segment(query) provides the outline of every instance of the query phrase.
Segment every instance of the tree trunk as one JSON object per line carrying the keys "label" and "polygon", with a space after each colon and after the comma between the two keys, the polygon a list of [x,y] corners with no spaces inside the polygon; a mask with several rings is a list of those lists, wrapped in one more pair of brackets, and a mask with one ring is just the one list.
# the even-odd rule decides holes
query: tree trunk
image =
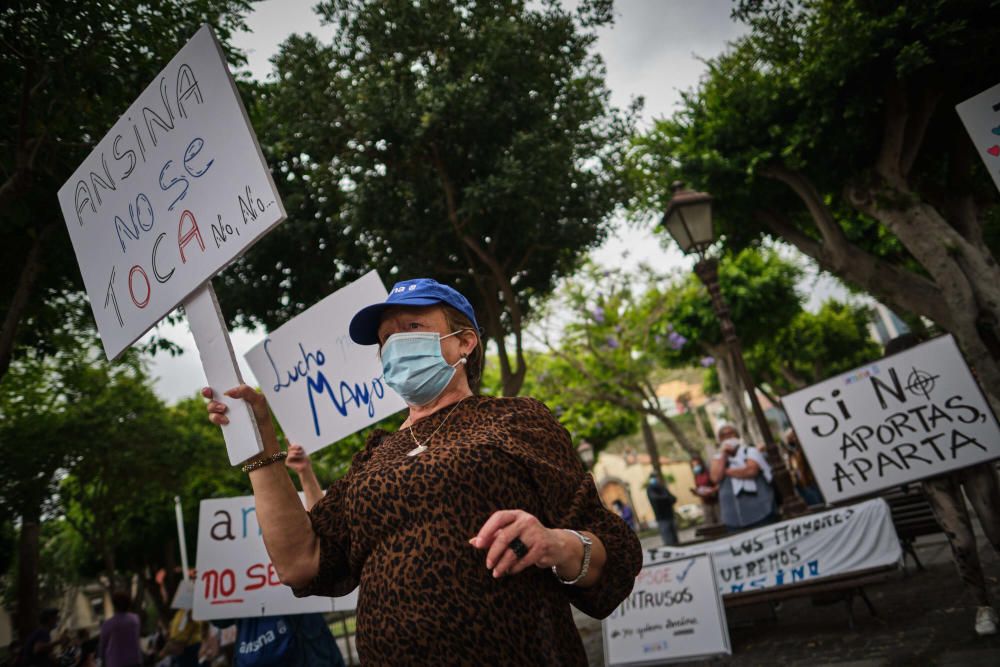
{"label": "tree trunk", "polygon": [[729,412],[730,417],[744,439],[756,444],[765,442],[763,435],[751,411],[747,409],[745,394],[746,390],[741,382],[729,350],[725,346],[721,345],[712,348],[712,355],[716,360],[716,370],[722,392],[722,398]]}
{"label": "tree trunk", "polygon": [[652,428],[649,424],[647,418],[644,414],[641,418],[641,425],[643,437],[647,452],[650,457],[651,467],[656,474],[665,484],[666,482],[663,476],[660,465],[660,458],[658,448]]}
{"label": "tree trunk", "polygon": [[27,254],[10,303],[10,307],[4,318],[0,332],[0,380],[5,375],[11,362],[18,329],[33,292],[36,280],[43,267],[42,258],[44,247],[56,225],[48,223],[39,232],[35,238]]}
{"label": "tree trunk", "polygon": [[40,526],[40,510],[34,507],[31,514],[25,513],[22,517],[18,548],[17,609],[16,625],[19,638],[23,640],[37,627],[40,610],[39,590]]}
{"label": "tree trunk", "polygon": [[878,220],[897,236],[906,248],[927,271],[941,291],[950,319],[935,322],[955,336],[969,363],[974,367],[995,411],[1000,409],[1000,306],[1000,269],[986,246],[977,240],[967,240],[931,206],[919,200],[914,193],[886,186],[872,189],[848,188],[847,195],[852,204],[862,212]]}

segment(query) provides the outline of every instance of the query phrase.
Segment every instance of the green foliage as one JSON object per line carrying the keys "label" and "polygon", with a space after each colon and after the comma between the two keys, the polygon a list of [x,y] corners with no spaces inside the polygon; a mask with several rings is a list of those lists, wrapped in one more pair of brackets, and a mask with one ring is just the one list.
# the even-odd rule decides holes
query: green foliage
{"label": "green foliage", "polygon": [[[611,22],[607,2],[584,2],[574,14],[553,3],[448,1],[378,2],[334,0],[318,5],[319,14],[338,28],[329,46],[310,36],[292,36],[274,59],[276,82],[258,86],[253,119],[276,175],[291,217],[227,272],[220,292],[236,323],[258,322],[273,328],[334,289],[375,267],[386,280],[432,275],[468,295],[488,336],[497,343],[505,393],[516,393],[522,373],[520,331],[538,301],[551,292],[558,279],[575,271],[584,252],[603,241],[610,214],[627,193],[619,166],[633,118],[609,108],[602,63],[591,52],[597,29]],[[504,337],[513,333],[515,354],[509,358]]]}
{"label": "green foliage", "polygon": [[639,276],[631,276],[615,270],[605,270],[587,264],[579,274],[565,283],[563,292],[568,319],[558,342],[546,341],[554,358],[549,372],[541,377],[542,391],[556,391],[567,409],[579,406],[576,411],[560,417],[578,419],[580,412],[594,412],[588,405],[595,403],[606,406],[606,412],[613,427],[594,439],[603,446],[612,437],[634,431],[639,419],[648,415],[656,417],[668,428],[682,449],[695,453],[697,446],[679,430],[666,414],[656,393],[657,376],[661,370],[661,349],[668,345],[667,339],[656,333],[665,327],[666,300],[657,298],[655,284],[662,278],[645,267]]}
{"label": "green foliage", "polygon": [[[741,342],[746,348],[772,338],[775,330],[782,328],[801,311],[803,298],[795,289],[803,271],[793,262],[783,259],[776,250],[765,248],[748,248],[739,252],[722,256],[718,266],[719,287]],[[692,274],[663,291],[653,289],[645,297],[646,302],[661,302],[664,316],[653,327],[655,346],[664,364],[673,367],[695,364],[723,343],[719,321],[707,290],[698,277]],[[670,346],[670,332],[678,333],[690,342],[679,349]]]}
{"label": "green foliage", "polygon": [[783,394],[802,388],[882,357],[881,346],[871,337],[868,328],[871,316],[868,308],[850,305],[831,300],[824,303],[816,314],[803,310],[786,326],[776,332],[772,340],[760,342],[748,350],[745,355],[749,369],[759,381],[766,381],[776,393]]}
{"label": "green foliage", "polygon": [[[598,454],[612,439],[633,433],[638,429],[638,413],[607,401],[592,397],[584,380],[571,364],[557,355],[527,352],[528,372],[520,394],[535,398],[545,403],[570,434],[574,442],[589,441]],[[494,361],[486,363],[482,391],[487,394],[502,395],[502,383]]]}
{"label": "green foliage", "polygon": [[[730,246],[741,247],[768,235],[817,240],[821,237],[810,214],[789,187],[772,176],[776,165],[802,175],[815,189],[851,244],[889,263],[920,274],[925,273],[886,226],[857,212],[844,196],[846,185],[869,182],[889,133],[906,126],[904,155],[912,151],[916,158],[908,178],[911,190],[947,215],[968,195],[981,207],[982,232],[996,252],[996,192],[972,150],[953,105],[996,83],[994,46],[1000,39],[996,0],[964,1],[921,0],[903,3],[881,3],[858,0],[746,0],[739,3],[737,17],[750,25],[750,33],[708,63],[709,71],[696,90],[685,93],[682,109],[634,140],[630,164],[636,194],[630,209],[640,219],[663,212],[673,179],[682,179],[716,195],[715,220]],[[782,228],[769,224],[763,214],[782,219]],[[929,111],[925,132],[921,132],[920,114]]]}

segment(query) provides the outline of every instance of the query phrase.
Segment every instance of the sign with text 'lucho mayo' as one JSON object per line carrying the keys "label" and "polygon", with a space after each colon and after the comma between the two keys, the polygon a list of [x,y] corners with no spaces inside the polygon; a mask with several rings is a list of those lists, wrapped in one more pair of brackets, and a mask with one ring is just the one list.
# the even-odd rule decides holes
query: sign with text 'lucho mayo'
{"label": "sign with text 'lucho mayo'", "polygon": [[194,583],[193,615],[196,621],[348,610],[356,607],[356,592],[340,598],[313,597],[296,598],[289,587],[281,583],[266,551],[257,519],[253,496],[201,500],[199,515],[196,568],[197,577]]}
{"label": "sign with text 'lucho mayo'", "polygon": [[282,204],[214,34],[206,24],[186,44],[129,107],[57,194],[108,358],[115,358],[185,299],[286,216]]}
{"label": "sign with text 'lucho mayo'", "polygon": [[376,346],[360,346],[350,339],[348,328],[352,316],[363,307],[386,300],[387,292],[377,272],[371,271],[354,282],[331,294],[277,329],[246,353],[245,357],[289,441],[301,445],[311,453],[404,409],[407,405],[383,380],[383,371]]}

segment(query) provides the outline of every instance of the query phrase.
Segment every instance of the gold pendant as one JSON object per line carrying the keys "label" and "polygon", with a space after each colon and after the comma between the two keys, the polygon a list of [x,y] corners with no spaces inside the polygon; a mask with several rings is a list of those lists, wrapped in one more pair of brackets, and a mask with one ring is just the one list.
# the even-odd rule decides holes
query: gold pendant
{"label": "gold pendant", "polygon": [[425,445],[420,445],[415,448],[407,453],[407,456],[414,457],[422,453],[428,449]]}

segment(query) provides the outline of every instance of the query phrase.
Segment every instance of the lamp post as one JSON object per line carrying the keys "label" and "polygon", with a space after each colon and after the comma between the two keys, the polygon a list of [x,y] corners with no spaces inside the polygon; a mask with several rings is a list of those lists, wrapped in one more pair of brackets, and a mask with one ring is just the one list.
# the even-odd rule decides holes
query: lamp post
{"label": "lamp post", "polygon": [[714,310],[719,320],[724,341],[731,353],[733,362],[740,379],[749,394],[752,410],[764,439],[768,458],[772,468],[774,482],[782,498],[781,512],[786,518],[804,514],[808,507],[795,492],[791,478],[782,458],[757,397],[754,383],[745,365],[740,342],[731,319],[729,309],[721,293],[718,278],[718,260],[705,254],[715,240],[711,211],[712,197],[706,193],[690,191],[684,188],[682,182],[674,182],[673,195],[660,223],[677,243],[685,254],[695,251],[699,259],[693,270],[709,291]]}

